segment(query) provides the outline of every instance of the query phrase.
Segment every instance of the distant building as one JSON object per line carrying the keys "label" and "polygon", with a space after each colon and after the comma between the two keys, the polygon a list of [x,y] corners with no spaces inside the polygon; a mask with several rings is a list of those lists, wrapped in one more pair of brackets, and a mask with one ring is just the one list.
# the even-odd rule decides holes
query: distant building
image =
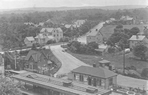
{"label": "distant building", "polygon": [[83,83],[87,85],[89,85],[100,88],[100,87],[105,89],[109,89],[115,85],[117,85],[117,74],[107,69],[100,67],[93,67],[85,66],[81,66],[77,68],[73,70],[72,69],[69,79],[73,79],[71,80],[76,81]]}
{"label": "distant building", "polygon": [[145,35],[140,35],[136,34],[138,35],[134,35],[129,39],[130,43],[130,48],[132,49],[138,44],[142,44],[147,46],[148,48],[148,40]]}
{"label": "distant building", "polygon": [[99,43],[97,44],[103,43],[103,36],[101,32],[97,29],[94,29],[89,31],[92,32],[91,34],[87,36],[86,41],[87,39],[87,43],[94,42]]}
{"label": "distant building", "polygon": [[25,42],[26,46],[31,46],[35,43],[37,42],[35,41],[34,37],[30,36],[32,37],[26,37],[24,40],[24,44]]}
{"label": "distant building", "polygon": [[58,42],[63,38],[63,32],[61,28],[55,28],[53,32],[52,31],[52,35],[55,39],[57,43]]}
{"label": "distant building", "polygon": [[76,25],[69,24],[65,24],[65,28],[73,30],[75,27],[76,29]]}
{"label": "distant building", "polygon": [[76,25],[74,26],[79,27],[87,21],[85,20],[79,20],[75,21],[73,25]]}
{"label": "distant building", "polygon": [[0,76],[4,77],[5,70],[4,65],[4,56],[3,58],[2,54],[0,54]]}
{"label": "distant building", "polygon": [[43,70],[47,72],[49,69],[50,68],[52,67],[52,63],[49,59],[49,51],[47,50],[30,50],[25,59],[27,61],[25,67],[26,70],[33,71],[37,71],[39,73],[44,73],[42,68],[46,68],[46,70]]}
{"label": "distant building", "polygon": [[30,22],[26,22],[23,24],[28,25],[36,25],[34,23]]}
{"label": "distant building", "polygon": [[50,36],[42,34],[38,34],[35,38],[36,42],[42,45],[45,44],[50,40],[55,40],[53,36]]}
{"label": "distant building", "polygon": [[148,26],[144,26],[143,34],[147,37],[148,40]]}
{"label": "distant building", "polygon": [[61,28],[42,28],[40,32],[40,34],[43,34],[45,36],[53,36],[55,41],[58,42],[59,42],[62,37],[63,39],[63,32]]}
{"label": "distant building", "polygon": [[40,22],[39,25],[40,26],[44,26],[44,22]]}
{"label": "distant building", "polygon": [[[68,81],[70,80],[56,78],[52,77],[39,74],[28,72],[29,73],[25,73],[17,75],[12,76],[13,78],[18,80],[22,83],[23,82],[25,84],[31,84],[29,85],[30,89],[27,89],[33,91],[35,92],[33,93],[38,93],[40,95],[110,95],[111,91],[109,90],[104,89],[100,88],[93,87],[88,85],[81,84],[73,81]],[[25,88],[25,85],[24,86]]]}
{"label": "distant building", "polygon": [[115,21],[117,19],[113,18],[110,18],[110,21]]}
{"label": "distant building", "polygon": [[123,16],[119,19],[122,21],[126,24],[134,24],[135,22],[134,18],[127,16]]}

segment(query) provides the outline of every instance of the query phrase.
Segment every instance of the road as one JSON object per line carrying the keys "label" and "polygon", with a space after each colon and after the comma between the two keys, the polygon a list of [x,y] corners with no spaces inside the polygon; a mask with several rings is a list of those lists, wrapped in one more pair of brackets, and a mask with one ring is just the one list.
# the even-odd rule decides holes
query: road
{"label": "road", "polygon": [[[87,43],[86,38],[88,36],[93,33],[94,34],[93,32],[97,32],[98,31],[93,31],[91,32],[89,32],[82,36],[77,39],[77,41],[82,42],[80,43],[85,43],[86,44]],[[102,22],[100,23],[90,30],[96,30],[96,29],[100,30],[103,26],[103,24],[106,22]]]}
{"label": "road", "polygon": [[81,61],[74,57],[70,54],[66,52],[61,51],[64,49],[59,45],[54,45],[56,46],[50,46],[50,48],[55,56],[57,57],[62,64],[61,68],[59,70],[56,74],[57,75],[64,74],[68,74],[66,73],[72,72],[70,71],[80,66],[84,65],[85,66],[89,66],[87,64]]}

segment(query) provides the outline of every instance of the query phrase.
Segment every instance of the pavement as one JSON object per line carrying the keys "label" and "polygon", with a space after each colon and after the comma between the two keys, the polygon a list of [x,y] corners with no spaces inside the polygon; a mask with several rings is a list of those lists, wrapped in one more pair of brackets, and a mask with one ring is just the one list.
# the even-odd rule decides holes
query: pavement
{"label": "pavement", "polygon": [[59,60],[62,64],[61,68],[60,68],[56,74],[56,75],[65,74],[69,73],[70,72],[74,69],[78,67],[83,65],[84,66],[90,66],[85,63],[72,56],[72,55],[66,52],[63,52],[64,49],[59,45],[54,45],[56,46],[50,46],[50,48],[53,53]]}
{"label": "pavement", "polygon": [[148,91],[148,81],[146,80],[138,79],[125,76],[121,75],[118,75],[117,78],[117,84],[125,87],[129,87],[138,88],[143,90],[143,89]]}

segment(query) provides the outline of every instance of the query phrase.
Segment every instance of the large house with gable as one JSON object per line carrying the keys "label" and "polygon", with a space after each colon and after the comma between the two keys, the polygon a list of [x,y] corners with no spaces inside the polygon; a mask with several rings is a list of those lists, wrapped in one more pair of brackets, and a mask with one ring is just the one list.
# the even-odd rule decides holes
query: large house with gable
{"label": "large house with gable", "polygon": [[43,73],[48,72],[51,67],[52,69],[52,63],[49,58],[49,51],[47,50],[30,50],[25,59],[26,60],[25,69],[31,71],[35,71],[39,73]]}
{"label": "large house with gable", "polygon": [[63,38],[63,32],[61,28],[42,28],[39,34],[35,37],[36,39],[37,41],[38,39],[38,43],[45,43],[49,40],[56,40],[54,41],[58,42],[62,39],[60,38]]}
{"label": "large house with gable", "polygon": [[97,44],[103,43],[103,34],[97,29],[92,29],[90,30],[91,34],[88,35],[86,39],[87,41],[87,43],[94,42],[99,43]]}

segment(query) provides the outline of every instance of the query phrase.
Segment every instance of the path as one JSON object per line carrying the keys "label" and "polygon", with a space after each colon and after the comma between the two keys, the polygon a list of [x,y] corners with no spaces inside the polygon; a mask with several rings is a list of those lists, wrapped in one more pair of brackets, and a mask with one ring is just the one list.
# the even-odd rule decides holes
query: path
{"label": "path", "polygon": [[117,80],[117,84],[120,85],[127,87],[131,87],[136,88],[144,89],[148,91],[148,81],[146,80],[138,79],[124,76],[120,75],[118,75]]}

